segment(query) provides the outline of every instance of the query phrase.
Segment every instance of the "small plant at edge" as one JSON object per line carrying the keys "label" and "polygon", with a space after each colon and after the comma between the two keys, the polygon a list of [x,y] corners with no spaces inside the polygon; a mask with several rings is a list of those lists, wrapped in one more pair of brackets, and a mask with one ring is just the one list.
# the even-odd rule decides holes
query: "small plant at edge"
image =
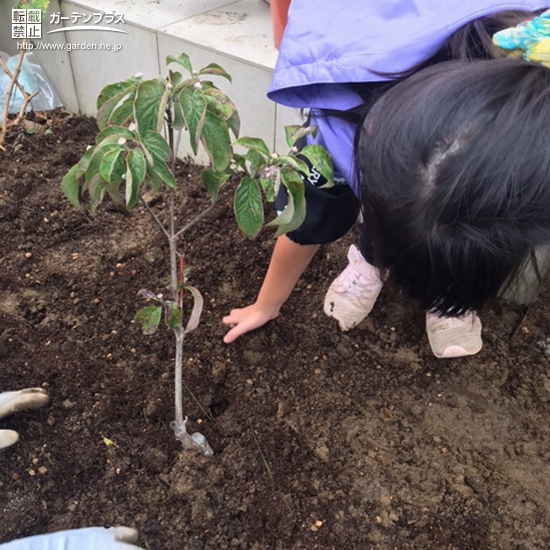
{"label": "small plant at edge", "polygon": [[[21,122],[27,107],[30,102],[39,92],[35,92],[32,94],[27,93],[18,80],[26,51],[27,38],[23,38],[21,48],[18,55],[15,67],[12,73],[0,57],[0,67],[8,77],[9,81],[4,98],[0,130],[0,149],[4,149],[3,144],[9,128],[16,126]],[[50,0],[21,0],[13,6],[13,9],[40,9],[44,18]],[[11,98],[15,87],[18,89],[22,96],[23,100],[18,113],[14,120],[8,120],[9,109]]]}

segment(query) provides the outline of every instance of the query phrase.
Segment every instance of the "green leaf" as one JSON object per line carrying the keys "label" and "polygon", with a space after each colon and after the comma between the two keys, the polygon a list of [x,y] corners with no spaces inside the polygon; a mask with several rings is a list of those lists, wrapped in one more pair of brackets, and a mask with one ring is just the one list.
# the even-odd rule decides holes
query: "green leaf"
{"label": "green leaf", "polygon": [[171,158],[171,151],[168,145],[162,136],[158,132],[148,131],[142,137],[142,144],[146,151],[144,151],[145,157],[149,156],[153,160],[153,165],[148,161],[147,173],[150,177],[151,173],[155,174],[151,179],[155,185],[160,181],[172,188],[175,189],[177,186],[174,176],[167,164],[166,160]]}
{"label": "green leaf", "polygon": [[238,226],[247,235],[253,237],[257,235],[262,227],[264,218],[261,194],[257,182],[249,178],[243,178],[235,193],[234,200],[234,211]]}
{"label": "green leaf", "polygon": [[209,74],[214,75],[221,76],[225,78],[230,82],[232,82],[231,76],[220,66],[214,63],[212,63],[207,66],[201,69],[198,73],[200,75]]}
{"label": "green leaf", "polygon": [[151,184],[151,188],[154,193],[158,192],[162,187],[164,183],[163,179],[154,171],[154,167],[147,165],[147,173],[146,175],[147,179]]}
{"label": "green leaf", "polygon": [[208,105],[208,109],[216,115],[225,120],[230,119],[236,111],[236,107],[226,95],[215,87],[204,90],[203,96]]}
{"label": "green leaf", "polygon": [[180,93],[182,89],[187,88],[194,88],[194,86],[198,81],[197,77],[193,77],[184,80],[180,82],[176,85],[172,91],[172,96],[175,97]]}
{"label": "green leaf", "polygon": [[164,119],[166,104],[166,82],[154,79],[145,81],[138,86],[134,101],[134,119],[137,125],[138,133],[142,134],[150,130],[157,131],[161,129]]}
{"label": "green leaf", "polygon": [[165,303],[165,322],[168,327],[173,330],[180,326],[181,326],[183,317],[182,311],[178,307],[178,306],[175,302],[167,301]]}
{"label": "green leaf", "polygon": [[[80,180],[83,175],[85,175],[92,157],[95,151],[95,148],[89,147],[81,158],[77,165],[76,164],[77,168],[75,174],[75,179]],[[87,185],[85,179],[82,185],[82,193],[86,190]]]}
{"label": "green leaf", "polygon": [[129,89],[135,86],[134,85],[131,80],[127,80],[107,85],[103,88],[100,93],[97,100],[97,109],[100,109],[105,102],[116,96],[125,95],[124,92],[129,93]]}
{"label": "green leaf", "polygon": [[203,90],[207,90],[212,88],[216,88],[216,87],[212,81],[208,81],[196,79],[196,80],[194,81],[199,82],[200,86]]}
{"label": "green leaf", "polygon": [[78,176],[79,168],[78,164],[72,167],[67,174],[63,177],[62,181],[61,186],[62,191],[65,196],[74,207],[78,208],[80,207],[79,198],[79,185]]}
{"label": "green leaf", "polygon": [[207,104],[199,90],[192,88],[184,88],[179,95],[178,100],[182,108],[182,113],[189,133],[190,143],[194,155],[197,155],[199,142],[207,110]]}
{"label": "green leaf", "polygon": [[126,160],[126,176],[125,180],[126,186],[125,198],[126,206],[129,209],[133,208],[137,202],[140,184],[143,182],[146,176],[146,170],[147,164],[143,152],[139,149],[133,149],[128,154]]}
{"label": "green leaf", "polygon": [[201,178],[206,188],[208,193],[211,198],[212,203],[215,203],[218,197],[219,191],[225,182],[230,178],[230,174],[225,173],[221,172],[217,172],[211,169],[207,168],[201,173]]}
{"label": "green leaf", "polygon": [[333,180],[333,166],[331,158],[328,152],[324,147],[317,145],[309,145],[300,150],[299,155],[305,156],[316,170],[329,182]]}
{"label": "green leaf", "polygon": [[109,125],[109,122],[114,110],[125,100],[129,94],[133,94],[129,97],[132,97],[135,92],[135,87],[129,87],[131,88],[126,88],[119,94],[111,97],[102,104],[97,113],[96,117],[96,121],[99,129],[102,130]]}
{"label": "green leaf", "polygon": [[239,153],[234,153],[232,160],[232,162],[236,167],[235,171],[234,169],[233,171],[234,173],[238,173],[239,169],[246,172],[246,167],[247,157],[243,155],[237,154]]}
{"label": "green leaf", "polygon": [[233,151],[230,138],[227,124],[223,120],[209,112],[206,112],[201,135],[201,141],[209,155],[212,164],[215,170],[221,171],[225,170],[230,163],[233,155]]}
{"label": "green leaf", "polygon": [[89,180],[88,191],[90,198],[91,204],[91,208],[92,212],[96,212],[97,208],[104,198],[107,186],[107,182],[103,179],[99,173],[97,173]]}
{"label": "green leaf", "polygon": [[[271,162],[277,166],[286,167],[301,173],[307,176],[310,174],[310,169],[308,165],[302,160],[298,158],[291,156],[279,156]],[[328,181],[332,181],[332,175],[328,180]]]}
{"label": "green leaf", "polygon": [[168,79],[174,88],[179,85],[182,81],[183,76],[182,75],[179,71],[175,71],[169,70]]}
{"label": "green leaf", "polygon": [[168,144],[161,134],[155,131],[148,131],[141,136],[142,145],[145,145],[149,153],[155,158],[162,160],[167,160],[171,158],[172,153]]}
{"label": "green leaf", "polygon": [[125,124],[128,124],[134,120],[134,94],[129,96],[113,110],[107,124],[121,126]]}
{"label": "green leaf", "polygon": [[184,67],[191,75],[193,72],[192,67],[189,56],[183,52],[179,57],[172,55],[168,55],[166,59],[166,65],[169,65],[171,63],[177,63]]}
{"label": "green leaf", "polygon": [[[177,189],[177,184],[173,174],[166,163],[166,162],[156,159],[154,166],[150,168],[155,174],[162,182],[168,186],[173,189]],[[147,171],[149,175],[149,168]]]}
{"label": "green leaf", "polygon": [[267,225],[278,227],[276,237],[300,227],[305,219],[306,209],[306,203],[304,193],[304,185],[300,176],[295,172],[284,168],[281,172],[281,181],[286,188],[288,193],[288,200],[287,205],[281,214]]}
{"label": "green leaf", "polygon": [[175,100],[172,105],[172,109],[173,115],[172,125],[174,129],[179,130],[185,127],[185,120],[183,115],[183,111],[182,107],[180,103]]}
{"label": "green leaf", "polygon": [[232,132],[235,138],[238,138],[240,131],[240,118],[237,111],[235,111],[233,115],[226,121],[228,127]]}
{"label": "green leaf", "polygon": [[297,125],[290,125],[285,127],[285,136],[286,142],[289,148],[293,147],[296,142],[301,138],[305,136],[310,135],[315,136],[317,132],[317,126],[306,126],[308,127]]}
{"label": "green leaf", "polygon": [[266,201],[270,203],[274,202],[276,197],[275,192],[275,185],[273,180],[268,178],[260,178],[260,184],[263,191],[266,197]]}
{"label": "green leaf", "polygon": [[77,178],[81,177],[86,171],[93,154],[94,148],[90,146],[85,152],[81,158],[77,165],[78,167],[77,172]]}
{"label": "green leaf", "polygon": [[125,203],[121,196],[120,190],[122,182],[122,179],[119,181],[107,184],[105,188],[106,193],[108,194],[115,203],[122,205],[126,204]]}
{"label": "green leaf", "polygon": [[259,138],[244,137],[237,139],[234,143],[235,146],[241,146],[258,151],[267,157],[270,157],[270,150],[262,139]]}
{"label": "green leaf", "polygon": [[85,182],[88,184],[95,175],[100,174],[100,167],[104,156],[110,151],[121,148],[115,140],[114,144],[111,140],[115,137],[114,136],[110,136],[94,148],[85,173]]}
{"label": "green leaf", "polygon": [[137,201],[138,195],[138,191],[137,182],[134,182],[131,171],[127,165],[126,169],[125,180],[125,200],[126,208],[129,210],[134,207]]}
{"label": "green leaf", "polygon": [[143,153],[140,149],[133,149],[129,151],[126,160],[127,166],[129,167],[135,180],[140,184],[142,183],[145,178],[146,174],[146,167],[147,165],[145,157]]}
{"label": "green leaf", "polygon": [[100,162],[99,171],[101,176],[106,182],[111,183],[120,182],[125,169],[124,160],[121,156],[122,152],[126,149],[120,146],[118,148],[114,148],[106,153],[102,158]]}
{"label": "green leaf", "polygon": [[96,139],[96,144],[100,144],[104,139],[114,136],[118,139],[123,138],[130,141],[136,141],[136,136],[133,132],[126,128],[118,125],[112,125],[105,128],[97,134]]}
{"label": "green leaf", "polygon": [[147,306],[136,313],[135,320],[141,323],[143,333],[146,335],[150,335],[155,333],[160,323],[162,315],[162,306]]}
{"label": "green leaf", "polygon": [[268,160],[262,153],[255,149],[250,149],[245,156],[250,166],[248,173],[253,179],[260,177],[262,170],[267,166]]}

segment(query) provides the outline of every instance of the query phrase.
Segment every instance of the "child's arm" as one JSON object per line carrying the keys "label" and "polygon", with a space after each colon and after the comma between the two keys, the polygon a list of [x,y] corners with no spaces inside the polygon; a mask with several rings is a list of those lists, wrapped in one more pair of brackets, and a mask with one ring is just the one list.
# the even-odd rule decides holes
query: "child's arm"
{"label": "child's arm", "polygon": [[256,301],[247,307],[239,309],[234,309],[222,319],[223,323],[234,326],[224,337],[224,343],[230,343],[243,334],[259,327],[278,316],[280,308],[290,295],[301,275],[309,264],[320,245],[298,245],[284,235],[277,239],[266,275]]}

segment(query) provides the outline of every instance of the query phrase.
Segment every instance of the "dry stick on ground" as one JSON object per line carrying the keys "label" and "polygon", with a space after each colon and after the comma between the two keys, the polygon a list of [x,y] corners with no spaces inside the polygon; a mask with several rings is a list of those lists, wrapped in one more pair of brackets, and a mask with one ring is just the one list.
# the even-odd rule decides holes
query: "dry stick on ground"
{"label": "dry stick on ground", "polygon": [[[10,79],[4,101],[4,106],[2,116],[2,127],[0,131],[0,149],[5,150],[3,145],[8,129],[19,124],[23,117],[27,107],[30,102],[39,92],[37,91],[29,95],[19,83],[18,79],[26,50],[24,48],[27,40],[23,39],[23,49],[20,50],[13,75],[0,57],[0,68],[7,74]],[[22,105],[16,118],[8,123],[9,106],[11,95],[15,86],[19,89],[23,97]]]}

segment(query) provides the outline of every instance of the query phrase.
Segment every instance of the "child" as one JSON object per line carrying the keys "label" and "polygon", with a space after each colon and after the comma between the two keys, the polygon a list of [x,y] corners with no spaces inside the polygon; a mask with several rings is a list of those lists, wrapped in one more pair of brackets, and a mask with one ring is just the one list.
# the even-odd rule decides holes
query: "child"
{"label": "child", "polygon": [[468,64],[449,62],[425,69],[396,85],[370,111],[362,127],[357,156],[362,177],[362,203],[366,227],[371,238],[376,266],[383,272],[388,271],[396,283],[428,312],[428,334],[435,354],[438,345],[455,346],[449,339],[442,341],[434,318],[461,319],[469,312],[477,311],[496,294],[533,248],[550,244],[550,69],[516,59],[477,60]]}
{"label": "child", "polygon": [[[513,2],[469,0],[445,6],[425,0],[380,3],[345,0],[338,3],[324,2],[312,12],[310,3],[303,0],[292,0],[288,22],[268,95],[274,100],[291,107],[310,108],[309,122],[319,128],[315,142],[325,146],[332,155],[335,169],[335,184],[330,192],[306,184],[306,202],[308,213],[303,227],[278,239],[263,283],[256,301],[250,306],[232,311],[222,322],[234,326],[223,339],[226,343],[276,317],[300,276],[321,244],[336,240],[354,223],[358,205],[358,181],[354,156],[354,136],[371,106],[397,82],[406,80],[425,67],[449,60],[490,59],[496,51],[490,40],[493,33],[534,17],[534,11],[548,7],[548,2],[532,0]],[[381,257],[367,202],[364,214],[368,233],[363,230],[358,248],[352,244],[348,254],[350,264],[329,288],[324,305],[325,312],[338,320],[343,331],[352,328],[369,314],[383,285],[384,268],[393,276],[392,258]],[[427,332],[434,354],[438,357],[450,357],[477,353],[481,347],[481,323],[473,310],[460,307],[444,309],[439,302],[421,301],[427,309]],[[316,203],[327,197],[326,209],[315,208],[313,220],[309,208],[312,193]],[[359,157],[358,162],[363,178],[369,169]]]}

